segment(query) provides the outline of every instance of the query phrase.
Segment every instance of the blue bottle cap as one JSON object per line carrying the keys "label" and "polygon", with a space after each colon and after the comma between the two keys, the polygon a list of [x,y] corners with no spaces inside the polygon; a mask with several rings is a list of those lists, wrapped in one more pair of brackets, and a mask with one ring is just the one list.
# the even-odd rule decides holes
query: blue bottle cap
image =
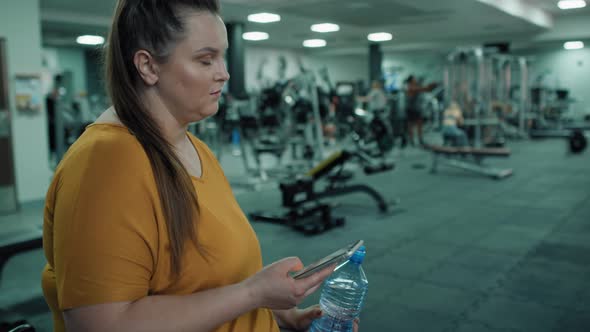
{"label": "blue bottle cap", "polygon": [[366,250],[364,245],[362,246],[360,246],[351,257],[350,260],[351,261],[358,264],[362,264],[366,254]]}

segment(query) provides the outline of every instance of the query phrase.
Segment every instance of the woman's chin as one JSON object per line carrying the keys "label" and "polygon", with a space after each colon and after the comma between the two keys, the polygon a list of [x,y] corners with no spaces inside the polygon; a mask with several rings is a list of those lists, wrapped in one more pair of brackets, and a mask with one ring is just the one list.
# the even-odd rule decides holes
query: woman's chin
{"label": "woman's chin", "polygon": [[217,114],[219,108],[218,105],[213,106],[215,107],[211,107],[207,109],[202,109],[197,112],[196,111],[192,117],[191,115],[190,122],[192,123],[204,120]]}

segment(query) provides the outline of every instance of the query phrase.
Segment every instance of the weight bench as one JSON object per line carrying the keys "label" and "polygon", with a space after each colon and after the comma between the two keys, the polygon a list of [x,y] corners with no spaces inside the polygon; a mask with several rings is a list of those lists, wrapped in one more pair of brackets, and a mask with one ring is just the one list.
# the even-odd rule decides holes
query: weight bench
{"label": "weight bench", "polygon": [[14,322],[10,323],[1,323],[0,326],[0,332],[36,332],[35,328],[26,321],[24,320]]}
{"label": "weight bench", "polygon": [[[301,177],[281,182],[279,187],[282,195],[282,207],[288,210],[281,215],[271,215],[260,212],[249,213],[252,221],[268,222],[288,226],[305,234],[317,234],[328,230],[332,228],[344,225],[345,221],[343,217],[336,217],[332,215],[332,205],[319,202],[323,199],[335,197],[356,193],[364,193],[374,200],[379,210],[383,213],[387,212],[389,205],[381,194],[371,187],[364,184],[347,184],[354,176],[353,172],[343,170],[344,164],[351,159],[359,159],[363,165],[363,172],[368,175],[380,173],[392,170],[395,165],[386,162],[372,163],[361,154],[345,151],[339,151],[327,158]],[[320,179],[326,179],[327,183],[322,190],[318,190],[314,187]]]}
{"label": "weight bench", "polygon": [[[0,233],[0,280],[1,282],[2,273],[6,263],[13,256],[28,251],[42,248],[42,230],[39,228],[25,228],[7,232]],[[10,323],[6,322],[0,322],[0,332],[8,331],[9,332],[34,332],[36,329],[23,319],[19,321]]]}
{"label": "weight bench", "polygon": [[0,233],[0,278],[6,263],[12,256],[31,250],[42,248],[42,230],[39,228],[28,228],[24,229],[20,229],[8,232]]}
{"label": "weight bench", "polygon": [[497,169],[483,164],[483,159],[487,157],[509,157],[511,153],[510,149],[502,148],[484,148],[458,147],[434,145],[426,145],[426,149],[430,150],[433,154],[433,163],[431,173],[437,173],[437,167],[441,157],[446,157],[442,160],[446,165],[470,171],[497,179],[503,179],[513,174],[513,169]]}

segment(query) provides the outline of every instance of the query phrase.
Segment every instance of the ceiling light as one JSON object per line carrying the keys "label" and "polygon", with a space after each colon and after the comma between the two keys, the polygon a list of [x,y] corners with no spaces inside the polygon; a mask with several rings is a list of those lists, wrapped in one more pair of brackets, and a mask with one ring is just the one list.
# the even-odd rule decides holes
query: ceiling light
{"label": "ceiling light", "polygon": [[340,29],[339,25],[330,23],[324,23],[320,24],[315,24],[311,26],[311,30],[313,31],[322,33],[339,31]]}
{"label": "ceiling light", "polygon": [[269,39],[269,34],[265,32],[246,32],[242,34],[242,38],[245,40],[255,41],[259,41]]}
{"label": "ceiling light", "polygon": [[248,21],[259,23],[268,23],[277,22],[281,20],[281,18],[279,15],[270,13],[256,13],[258,14],[254,14],[248,15]]}
{"label": "ceiling light", "polygon": [[311,40],[306,40],[303,42],[303,46],[306,47],[314,48],[319,47],[325,47],[327,43],[326,42],[325,40],[321,39],[309,39]]}
{"label": "ceiling light", "polygon": [[575,50],[584,48],[584,43],[581,41],[571,41],[564,43],[564,49],[569,50]]}
{"label": "ceiling light", "polygon": [[392,40],[393,37],[392,34],[384,32],[379,32],[381,33],[373,33],[369,34],[367,38],[368,38],[369,41],[377,42],[386,41]]}
{"label": "ceiling light", "polygon": [[100,36],[90,35],[84,35],[77,37],[76,41],[78,44],[87,45],[100,45],[104,43],[104,38]]}
{"label": "ceiling light", "polygon": [[562,0],[558,2],[558,7],[563,10],[570,9],[582,8],[586,6],[586,2],[583,0]]}

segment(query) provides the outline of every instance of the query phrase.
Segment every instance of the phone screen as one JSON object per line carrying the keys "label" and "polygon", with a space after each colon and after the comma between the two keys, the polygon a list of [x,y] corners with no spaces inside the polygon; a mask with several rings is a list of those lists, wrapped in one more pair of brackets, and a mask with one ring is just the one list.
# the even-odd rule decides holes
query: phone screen
{"label": "phone screen", "polygon": [[358,248],[363,244],[363,240],[359,240],[354,243],[350,245],[338,250],[323,258],[307,266],[303,269],[299,271],[294,272],[291,276],[296,279],[304,278],[325,268],[333,264],[337,264],[351,257]]}

